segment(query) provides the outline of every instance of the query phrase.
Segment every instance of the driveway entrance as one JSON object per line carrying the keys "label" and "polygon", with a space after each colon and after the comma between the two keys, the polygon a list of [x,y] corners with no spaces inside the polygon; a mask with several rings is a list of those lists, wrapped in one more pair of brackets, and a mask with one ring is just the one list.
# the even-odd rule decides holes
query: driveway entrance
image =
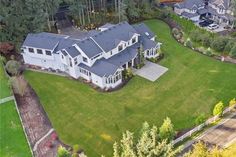
{"label": "driveway entrance", "polygon": [[161,66],[157,64],[153,63],[149,61],[146,61],[145,66],[140,69],[135,69],[133,70],[134,74],[135,74],[142,77],[147,79],[153,82],[157,80],[160,77],[166,72],[168,71],[168,68]]}

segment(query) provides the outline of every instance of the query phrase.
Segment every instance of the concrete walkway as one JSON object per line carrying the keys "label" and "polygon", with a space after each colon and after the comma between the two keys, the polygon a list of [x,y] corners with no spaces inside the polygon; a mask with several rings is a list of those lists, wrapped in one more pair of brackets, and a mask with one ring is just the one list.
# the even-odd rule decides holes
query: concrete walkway
{"label": "concrete walkway", "polygon": [[138,75],[149,80],[153,82],[155,81],[164,74],[164,73],[168,71],[168,68],[164,67],[154,63],[150,62],[151,61],[146,61],[145,66],[140,69],[135,69],[133,70],[134,74]]}
{"label": "concrete walkway", "polygon": [[14,96],[10,96],[2,99],[0,99],[0,104],[2,104],[9,101],[14,100]]}
{"label": "concrete walkway", "polygon": [[185,153],[192,149],[194,143],[201,141],[207,144],[207,145],[210,149],[214,147],[214,146],[218,146],[220,148],[224,148],[228,147],[231,143],[236,141],[236,113],[234,112],[227,117],[222,119],[222,120],[219,124],[208,129],[199,136],[193,140],[190,141],[185,144],[182,153],[178,156],[182,156]]}

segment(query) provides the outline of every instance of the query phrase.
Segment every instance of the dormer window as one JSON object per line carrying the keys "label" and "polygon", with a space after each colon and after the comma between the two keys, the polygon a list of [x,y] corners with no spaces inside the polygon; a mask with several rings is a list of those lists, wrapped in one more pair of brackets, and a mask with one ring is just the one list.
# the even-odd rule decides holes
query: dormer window
{"label": "dormer window", "polygon": [[85,57],[83,57],[83,61],[87,63],[88,61],[89,60]]}
{"label": "dormer window", "polygon": [[132,38],[132,43],[135,43],[136,42],[136,38],[134,38],[136,37]]}
{"label": "dormer window", "polygon": [[51,51],[46,50],[46,55],[51,56],[51,54],[52,56]]}
{"label": "dormer window", "polygon": [[43,54],[43,53],[41,49],[37,49],[37,54]]}
{"label": "dormer window", "polygon": [[32,48],[30,48],[28,49],[30,53],[34,53],[34,49]]}
{"label": "dormer window", "polygon": [[118,51],[122,51],[123,49],[123,45],[119,45],[118,50]]}
{"label": "dormer window", "polygon": [[74,58],[74,64],[77,65],[78,61],[77,63],[77,58]]}

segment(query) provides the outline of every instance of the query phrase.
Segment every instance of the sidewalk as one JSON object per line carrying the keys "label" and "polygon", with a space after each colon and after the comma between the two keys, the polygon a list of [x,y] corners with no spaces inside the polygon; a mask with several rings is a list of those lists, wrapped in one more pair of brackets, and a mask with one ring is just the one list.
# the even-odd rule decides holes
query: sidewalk
{"label": "sidewalk", "polygon": [[2,99],[0,99],[0,104],[2,104],[9,101],[14,100],[14,96],[10,96]]}

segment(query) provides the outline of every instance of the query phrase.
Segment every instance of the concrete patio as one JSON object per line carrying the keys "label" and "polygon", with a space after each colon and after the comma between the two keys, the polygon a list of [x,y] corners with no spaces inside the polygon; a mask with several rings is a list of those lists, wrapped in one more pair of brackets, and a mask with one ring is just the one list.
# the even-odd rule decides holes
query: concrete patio
{"label": "concrete patio", "polygon": [[153,63],[149,61],[146,61],[145,66],[140,69],[133,69],[134,74],[142,77],[153,82],[157,80],[160,77],[166,72],[168,71],[168,68],[161,66],[157,64]]}

